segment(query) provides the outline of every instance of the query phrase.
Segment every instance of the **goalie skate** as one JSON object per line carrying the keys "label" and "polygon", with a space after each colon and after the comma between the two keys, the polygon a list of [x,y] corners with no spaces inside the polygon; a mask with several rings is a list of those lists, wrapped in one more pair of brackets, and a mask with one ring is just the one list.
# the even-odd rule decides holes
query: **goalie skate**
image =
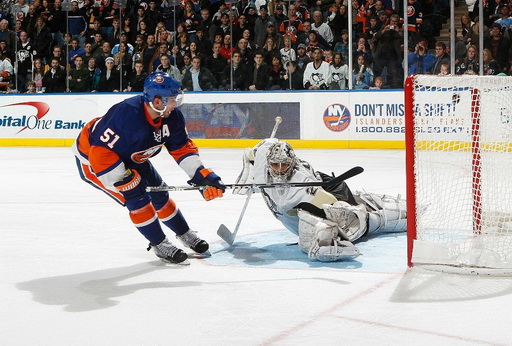
{"label": "goalie skate", "polygon": [[349,260],[355,258],[361,254],[358,248],[348,241],[336,240],[333,245],[329,246],[313,246],[308,254],[310,258],[315,259],[322,262],[329,262]]}
{"label": "goalie skate", "polygon": [[171,243],[166,238],[158,244],[150,243],[147,249],[147,251],[153,250],[156,256],[160,258],[163,262],[175,264],[187,265],[191,263],[187,260],[188,256],[184,251],[178,248]]}

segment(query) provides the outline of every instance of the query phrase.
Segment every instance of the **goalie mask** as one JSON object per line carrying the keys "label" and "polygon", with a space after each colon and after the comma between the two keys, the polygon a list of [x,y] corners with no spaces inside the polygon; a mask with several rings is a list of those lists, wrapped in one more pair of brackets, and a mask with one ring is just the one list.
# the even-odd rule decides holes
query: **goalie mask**
{"label": "goalie mask", "polygon": [[[161,72],[157,72],[149,75],[146,79],[144,83],[143,97],[145,102],[155,111],[159,113],[163,117],[168,110],[170,105],[174,106],[174,108],[181,106],[183,102],[183,93],[180,87],[180,83],[169,75],[169,74]],[[156,98],[159,98],[162,102],[162,109],[157,109],[153,103]]]}
{"label": "goalie mask", "polygon": [[297,159],[294,153],[294,151],[288,143],[279,141],[270,147],[267,156],[267,165],[269,174],[274,182],[278,183],[288,181],[292,175],[297,162]]}

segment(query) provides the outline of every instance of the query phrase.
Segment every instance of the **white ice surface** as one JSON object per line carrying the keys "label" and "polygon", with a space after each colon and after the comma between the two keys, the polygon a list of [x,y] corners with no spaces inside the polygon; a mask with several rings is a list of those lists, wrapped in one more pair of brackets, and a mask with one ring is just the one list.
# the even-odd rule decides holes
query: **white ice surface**
{"label": "white ice surface", "polygon": [[[406,269],[406,238],[403,234],[377,237],[358,244],[364,254],[351,262],[329,264],[312,262],[292,244],[297,239],[273,218],[258,194],[251,200],[234,246],[228,249],[215,233],[221,223],[234,230],[244,200],[243,196],[227,194],[223,199],[205,202],[196,191],[172,193],[173,197],[192,227],[211,244],[212,258],[192,259],[190,266],[163,265],[152,253],[144,251],[147,243],[131,224],[125,209],[80,180],[69,148],[0,148],[0,345],[512,345],[512,279],[440,274]],[[356,165],[365,167],[365,173],[348,181],[351,188],[381,193],[405,194],[404,152],[359,150],[296,150],[318,170],[340,173]],[[227,182],[233,182],[240,171],[242,149],[201,149],[203,161]],[[184,185],[188,178],[165,153],[161,153],[153,162],[169,185]]]}

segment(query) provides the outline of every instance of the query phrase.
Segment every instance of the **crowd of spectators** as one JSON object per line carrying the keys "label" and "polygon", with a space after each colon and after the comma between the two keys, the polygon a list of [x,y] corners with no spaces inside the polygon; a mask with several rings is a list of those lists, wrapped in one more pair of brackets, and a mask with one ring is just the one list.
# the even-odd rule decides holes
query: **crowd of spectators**
{"label": "crowd of spectators", "polygon": [[[435,39],[449,15],[449,0],[408,0],[408,28],[403,27],[403,1],[383,0],[254,0],[229,1],[219,0],[85,0],[66,2],[59,0],[3,0],[0,6],[0,88],[8,92],[99,92],[142,91],[143,82],[148,73],[159,71],[170,73],[181,83],[184,90],[201,91],[215,90],[346,89],[351,83],[354,89],[375,88],[401,88],[403,83],[403,49],[409,49],[408,73],[449,74],[449,47]],[[487,73],[508,73],[510,68],[508,31],[510,24],[508,2],[490,0],[485,2],[486,48],[483,61]],[[456,73],[471,73],[478,68],[478,50],[475,45],[478,35],[477,6],[472,4],[467,15],[461,20],[463,31],[459,33],[455,52],[457,59]],[[353,20],[349,22],[347,6],[353,6]],[[408,30],[409,41],[403,45],[403,29]],[[349,66],[349,45],[353,47],[352,66]],[[349,24],[354,36],[349,38]]]}

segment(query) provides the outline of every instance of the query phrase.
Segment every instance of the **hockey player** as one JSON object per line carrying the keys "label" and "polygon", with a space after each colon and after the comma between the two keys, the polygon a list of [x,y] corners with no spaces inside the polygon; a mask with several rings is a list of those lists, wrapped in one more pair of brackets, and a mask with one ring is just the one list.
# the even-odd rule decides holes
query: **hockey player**
{"label": "hockey player", "polygon": [[[289,230],[299,236],[298,246],[311,258],[323,261],[333,261],[356,257],[361,253],[352,243],[364,236],[378,232],[401,232],[406,230],[406,216],[405,201],[399,198],[369,193],[357,193],[353,194],[345,182],[336,183],[322,187],[294,187],[261,189],[262,196],[271,212]],[[298,158],[288,143],[273,138],[264,140],[252,149],[247,149],[244,155],[244,167],[236,183],[251,183],[258,184],[300,182],[329,182],[333,177],[313,170],[309,163]],[[245,194],[244,190],[234,190],[234,193]]]}
{"label": "hockey player", "polygon": [[203,166],[198,153],[198,148],[188,136],[185,126],[184,116],[178,108],[182,103],[183,95],[178,82],[166,73],[158,72],[150,75],[145,80],[143,94],[129,98],[115,105],[102,117],[94,119],[83,128],[73,146],[81,178],[88,183],[102,190],[121,204],[128,208],[131,220],[142,235],[150,242],[148,250],[152,249],[159,258],[166,262],[175,263],[186,263],[188,255],[183,251],[169,242],[161,227],[160,221],[174,232],[184,245],[199,253],[206,253],[210,245],[199,237],[189,227],[184,217],[167,192],[146,192],[146,186],[166,186],[164,182],[149,160],[164,147],[190,178],[188,184],[208,186],[202,193],[206,200],[222,197],[225,186],[218,175]]}

